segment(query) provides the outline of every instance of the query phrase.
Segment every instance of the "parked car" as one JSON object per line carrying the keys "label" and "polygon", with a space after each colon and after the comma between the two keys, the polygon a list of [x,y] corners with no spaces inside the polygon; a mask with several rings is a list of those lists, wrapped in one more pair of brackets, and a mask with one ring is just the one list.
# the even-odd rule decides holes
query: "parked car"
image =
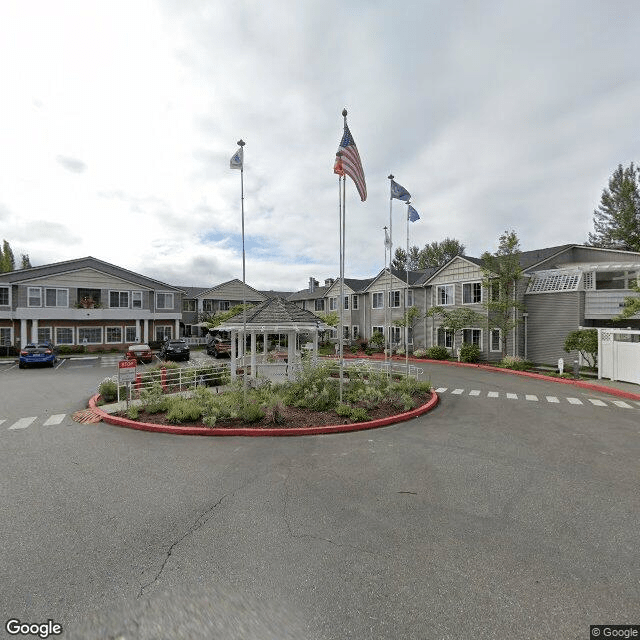
{"label": "parked car", "polygon": [[152,362],[153,358],[153,353],[149,345],[145,344],[135,344],[130,346],[129,346],[125,356],[127,359],[134,360],[134,359],[139,363],[148,363]]}
{"label": "parked car", "polygon": [[208,343],[206,348],[207,354],[212,356],[216,358],[223,356],[230,356],[231,350],[231,341],[223,338],[219,336],[216,336]]}
{"label": "parked car", "polygon": [[187,361],[190,359],[190,348],[184,339],[169,339],[164,342],[159,354],[159,357],[164,360],[179,360],[181,359]]}
{"label": "parked car", "polygon": [[24,368],[29,365],[37,364],[46,365],[53,367],[58,360],[55,347],[48,341],[37,343],[29,343],[20,351],[19,360],[19,368]]}

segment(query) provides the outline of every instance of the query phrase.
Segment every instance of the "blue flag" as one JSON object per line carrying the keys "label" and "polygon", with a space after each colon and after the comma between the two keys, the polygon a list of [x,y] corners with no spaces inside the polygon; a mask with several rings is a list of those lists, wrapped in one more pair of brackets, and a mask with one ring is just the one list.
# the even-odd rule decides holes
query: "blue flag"
{"label": "blue flag", "polygon": [[407,202],[410,200],[411,196],[409,192],[403,187],[397,183],[393,180],[391,180],[391,198],[395,198]]}
{"label": "blue flag", "polygon": [[408,219],[410,222],[414,222],[420,219],[420,217],[417,211],[410,205],[408,205]]}

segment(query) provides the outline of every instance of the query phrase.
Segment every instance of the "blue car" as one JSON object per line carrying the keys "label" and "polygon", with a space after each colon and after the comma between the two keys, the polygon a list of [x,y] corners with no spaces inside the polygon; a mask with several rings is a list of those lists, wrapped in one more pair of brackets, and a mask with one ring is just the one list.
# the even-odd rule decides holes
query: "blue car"
{"label": "blue car", "polygon": [[55,349],[49,342],[36,343],[28,343],[20,352],[19,361],[19,368],[24,368],[28,365],[38,364],[53,367],[57,361],[57,357]]}

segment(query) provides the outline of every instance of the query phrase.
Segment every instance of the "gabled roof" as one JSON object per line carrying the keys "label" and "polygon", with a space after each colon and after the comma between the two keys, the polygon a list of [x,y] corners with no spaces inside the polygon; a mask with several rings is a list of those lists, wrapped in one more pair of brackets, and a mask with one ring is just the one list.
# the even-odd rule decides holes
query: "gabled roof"
{"label": "gabled roof", "polygon": [[575,247],[581,245],[571,244],[567,244],[546,248],[529,251],[524,251],[520,253],[520,264],[523,270],[527,270],[535,267],[539,264],[550,259]]}
{"label": "gabled roof", "polygon": [[228,281],[219,284],[209,288],[204,288],[201,293],[199,293],[197,297],[202,297],[209,294],[217,292],[231,284],[235,284],[246,287],[248,289],[262,297],[265,295],[263,294],[249,285],[245,284],[240,280],[237,277]]}
{"label": "gabled roof", "polygon": [[79,271],[83,269],[92,269],[132,283],[153,289],[159,288],[182,292],[181,288],[154,279],[98,259],[91,256],[23,269],[0,274],[0,281],[14,283],[27,282],[34,279]]}
{"label": "gabled roof", "polygon": [[330,287],[328,286],[317,286],[313,292],[310,292],[307,288],[294,293],[289,296],[287,300],[291,301],[306,300],[311,300],[321,298],[323,298],[326,293]]}
{"label": "gabled roof", "polygon": [[276,297],[286,299],[294,293],[289,291],[288,292],[271,290],[265,291],[258,291],[267,298],[274,298]]}
{"label": "gabled roof", "polygon": [[466,261],[476,266],[482,267],[482,260],[477,258],[465,255],[456,255],[443,265],[434,269],[432,273],[421,282],[422,285],[426,285],[450,265],[455,261],[462,260]]}
{"label": "gabled roof", "polygon": [[[302,309],[293,302],[276,297],[269,299],[246,311],[246,324],[248,329],[254,329],[266,330],[277,328],[282,330],[291,329],[303,329],[326,328],[319,317],[310,311]],[[218,327],[219,330],[237,330],[243,327],[245,322],[242,312],[229,319]]]}
{"label": "gabled roof", "polygon": [[[408,271],[409,281],[409,285],[412,286],[416,285],[424,276],[424,270],[420,270],[416,271]],[[391,269],[391,275],[399,281],[399,283],[406,285],[407,271]],[[366,288],[367,291],[372,288],[374,284],[386,274],[390,269],[382,269],[374,278],[370,279],[369,283]]]}
{"label": "gabled roof", "polygon": [[182,286],[180,287],[184,292],[183,298],[188,299],[195,299],[198,295],[207,290],[207,288],[203,287],[193,287]]}

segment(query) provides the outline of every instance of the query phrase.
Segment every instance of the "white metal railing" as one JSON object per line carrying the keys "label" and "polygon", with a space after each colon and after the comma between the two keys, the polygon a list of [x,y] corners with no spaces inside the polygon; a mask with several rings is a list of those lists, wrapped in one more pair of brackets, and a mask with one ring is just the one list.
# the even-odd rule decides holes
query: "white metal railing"
{"label": "white metal railing", "polygon": [[405,376],[408,375],[418,380],[420,376],[424,374],[424,370],[412,364],[408,365],[399,361],[387,360],[389,361],[373,360],[349,360],[344,361],[345,366],[353,366],[358,365],[372,370],[383,371],[390,374],[396,374]]}

